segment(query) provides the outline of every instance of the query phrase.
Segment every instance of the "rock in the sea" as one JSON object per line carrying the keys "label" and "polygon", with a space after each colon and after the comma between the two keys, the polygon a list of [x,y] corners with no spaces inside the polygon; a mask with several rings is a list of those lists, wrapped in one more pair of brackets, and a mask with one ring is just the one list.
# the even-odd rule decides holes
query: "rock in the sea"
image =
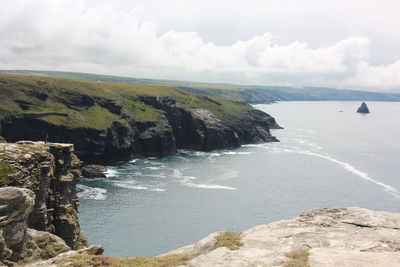
{"label": "rock in the sea", "polygon": [[370,112],[365,102],[364,101],[358,109],[357,108],[357,113],[370,113]]}
{"label": "rock in the sea", "polygon": [[92,165],[87,165],[82,168],[82,173],[83,177],[88,178],[106,178],[107,168],[101,165],[100,165],[90,164]]}
{"label": "rock in the sea", "polygon": [[354,207],[352,208],[341,208],[317,209],[306,212],[293,219],[275,222],[270,224],[257,226],[241,233],[241,241],[244,245],[235,250],[231,250],[225,247],[214,248],[217,234],[213,234],[194,244],[172,251],[167,254],[185,253],[198,256],[183,266],[197,267],[220,266],[240,267],[245,266],[311,266],[325,267],[338,266],[348,267],[359,266],[400,266],[400,214],[376,211]]}

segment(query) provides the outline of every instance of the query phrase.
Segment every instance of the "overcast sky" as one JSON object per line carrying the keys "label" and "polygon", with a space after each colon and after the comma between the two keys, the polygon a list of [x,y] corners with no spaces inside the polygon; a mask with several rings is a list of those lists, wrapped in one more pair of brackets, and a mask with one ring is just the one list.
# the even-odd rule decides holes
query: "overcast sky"
{"label": "overcast sky", "polygon": [[0,69],[29,69],[75,71],[136,77],[157,78],[250,84],[305,86],[309,85],[380,91],[389,90],[400,92],[400,1],[393,0],[249,0],[100,0],[1,0],[0,19]]}

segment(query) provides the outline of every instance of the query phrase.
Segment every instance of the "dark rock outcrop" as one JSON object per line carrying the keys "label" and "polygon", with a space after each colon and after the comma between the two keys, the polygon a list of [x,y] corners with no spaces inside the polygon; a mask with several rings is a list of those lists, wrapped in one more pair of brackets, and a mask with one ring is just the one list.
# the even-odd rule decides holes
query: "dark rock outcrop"
{"label": "dark rock outcrop", "polygon": [[72,144],[62,144],[38,142],[21,142],[17,143],[0,143],[0,187],[9,186],[13,186],[32,190],[35,194],[35,198],[33,210],[29,214],[27,221],[28,227],[39,231],[45,231],[56,235],[62,238],[68,246],[74,249],[85,247],[87,243],[86,239],[80,230],[78,213],[79,201],[75,187],[77,182],[81,179],[80,166],[80,161],[74,154],[74,148]]}
{"label": "dark rock outcrop", "polygon": [[357,113],[370,113],[370,112],[365,102],[362,102],[361,106],[357,109]]}
{"label": "dark rock outcrop", "polygon": [[107,168],[101,165],[100,165],[90,164],[92,165],[87,165],[82,168],[82,176],[86,178],[106,178],[106,176]]}
{"label": "dark rock outcrop", "polygon": [[[207,150],[237,147],[244,144],[277,141],[270,133],[269,128],[280,128],[274,118],[263,112],[255,109],[249,111],[247,107],[245,113],[229,118],[221,118],[208,109],[196,107],[190,109],[179,107],[174,97],[168,96],[141,96],[135,100],[152,107],[160,117],[157,121],[142,121],[135,119],[134,114],[125,113],[117,100],[108,100],[98,97],[94,98],[86,97],[80,93],[72,96],[80,106],[93,105],[93,101],[109,110],[115,114],[120,114],[121,120],[112,122],[111,126],[102,130],[91,128],[74,128],[63,125],[58,125],[50,123],[38,116],[26,115],[11,116],[0,121],[0,134],[9,142],[15,142],[21,140],[44,140],[47,134],[51,142],[72,143],[75,147],[75,152],[85,163],[112,163],[129,160],[137,157],[156,156],[165,156],[175,154],[178,149],[184,149]],[[214,99],[204,100],[216,105]],[[64,104],[71,105],[71,100],[67,100]],[[61,114],[68,117],[68,114]]]}

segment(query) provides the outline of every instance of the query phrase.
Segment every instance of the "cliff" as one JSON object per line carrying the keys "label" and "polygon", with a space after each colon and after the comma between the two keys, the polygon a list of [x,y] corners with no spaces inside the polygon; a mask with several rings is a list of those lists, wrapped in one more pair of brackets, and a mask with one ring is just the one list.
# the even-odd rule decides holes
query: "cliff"
{"label": "cliff", "polygon": [[167,266],[208,267],[212,266],[231,267],[253,266],[312,267],[322,267],[341,266],[345,267],[362,266],[400,266],[400,214],[370,210],[362,208],[351,207],[353,208],[330,208],[310,210],[293,219],[281,221],[254,227],[241,233],[223,232],[215,233],[193,244],[154,258],[144,257],[123,258],[103,257],[71,252],[64,253],[50,260],[30,265],[34,267],[41,266],[150,266],[154,267]]}
{"label": "cliff", "polygon": [[[54,256],[61,252],[71,249],[77,249],[87,246],[86,239],[80,230],[79,218],[78,214],[79,200],[76,193],[76,184],[81,177],[80,170],[80,161],[74,154],[74,147],[70,144],[63,144],[36,142],[21,142],[17,143],[0,143],[0,232],[3,231],[3,237],[5,241],[5,246],[0,245],[0,249],[8,251],[2,257],[8,260],[17,261],[29,258]],[[48,240],[54,240],[61,244],[60,249],[44,255],[40,253],[36,255],[26,251],[25,246],[30,247],[29,242],[35,236],[42,240],[38,247],[47,246]]]}
{"label": "cliff", "polygon": [[170,155],[176,153],[177,149],[186,149],[205,150],[237,147],[243,144],[276,141],[275,137],[271,136],[269,128],[280,128],[272,117],[245,104],[216,97],[194,94],[174,87],[94,82],[87,82],[41,77],[32,77],[20,75],[0,75],[0,135],[9,142],[15,142],[21,140],[43,140],[47,137],[51,142],[70,143],[75,144],[76,154],[87,163],[124,161],[137,157]]}

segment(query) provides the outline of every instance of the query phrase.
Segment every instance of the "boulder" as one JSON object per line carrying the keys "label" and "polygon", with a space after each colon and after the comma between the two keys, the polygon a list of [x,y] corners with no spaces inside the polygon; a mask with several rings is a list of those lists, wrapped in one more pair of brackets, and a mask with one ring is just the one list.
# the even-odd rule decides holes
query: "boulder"
{"label": "boulder", "polygon": [[357,113],[370,113],[370,112],[365,102],[362,102],[361,106],[357,109]]}
{"label": "boulder", "polygon": [[82,173],[83,177],[88,178],[106,178],[107,168],[101,165],[100,165],[90,164],[92,165],[87,165],[82,168]]}

